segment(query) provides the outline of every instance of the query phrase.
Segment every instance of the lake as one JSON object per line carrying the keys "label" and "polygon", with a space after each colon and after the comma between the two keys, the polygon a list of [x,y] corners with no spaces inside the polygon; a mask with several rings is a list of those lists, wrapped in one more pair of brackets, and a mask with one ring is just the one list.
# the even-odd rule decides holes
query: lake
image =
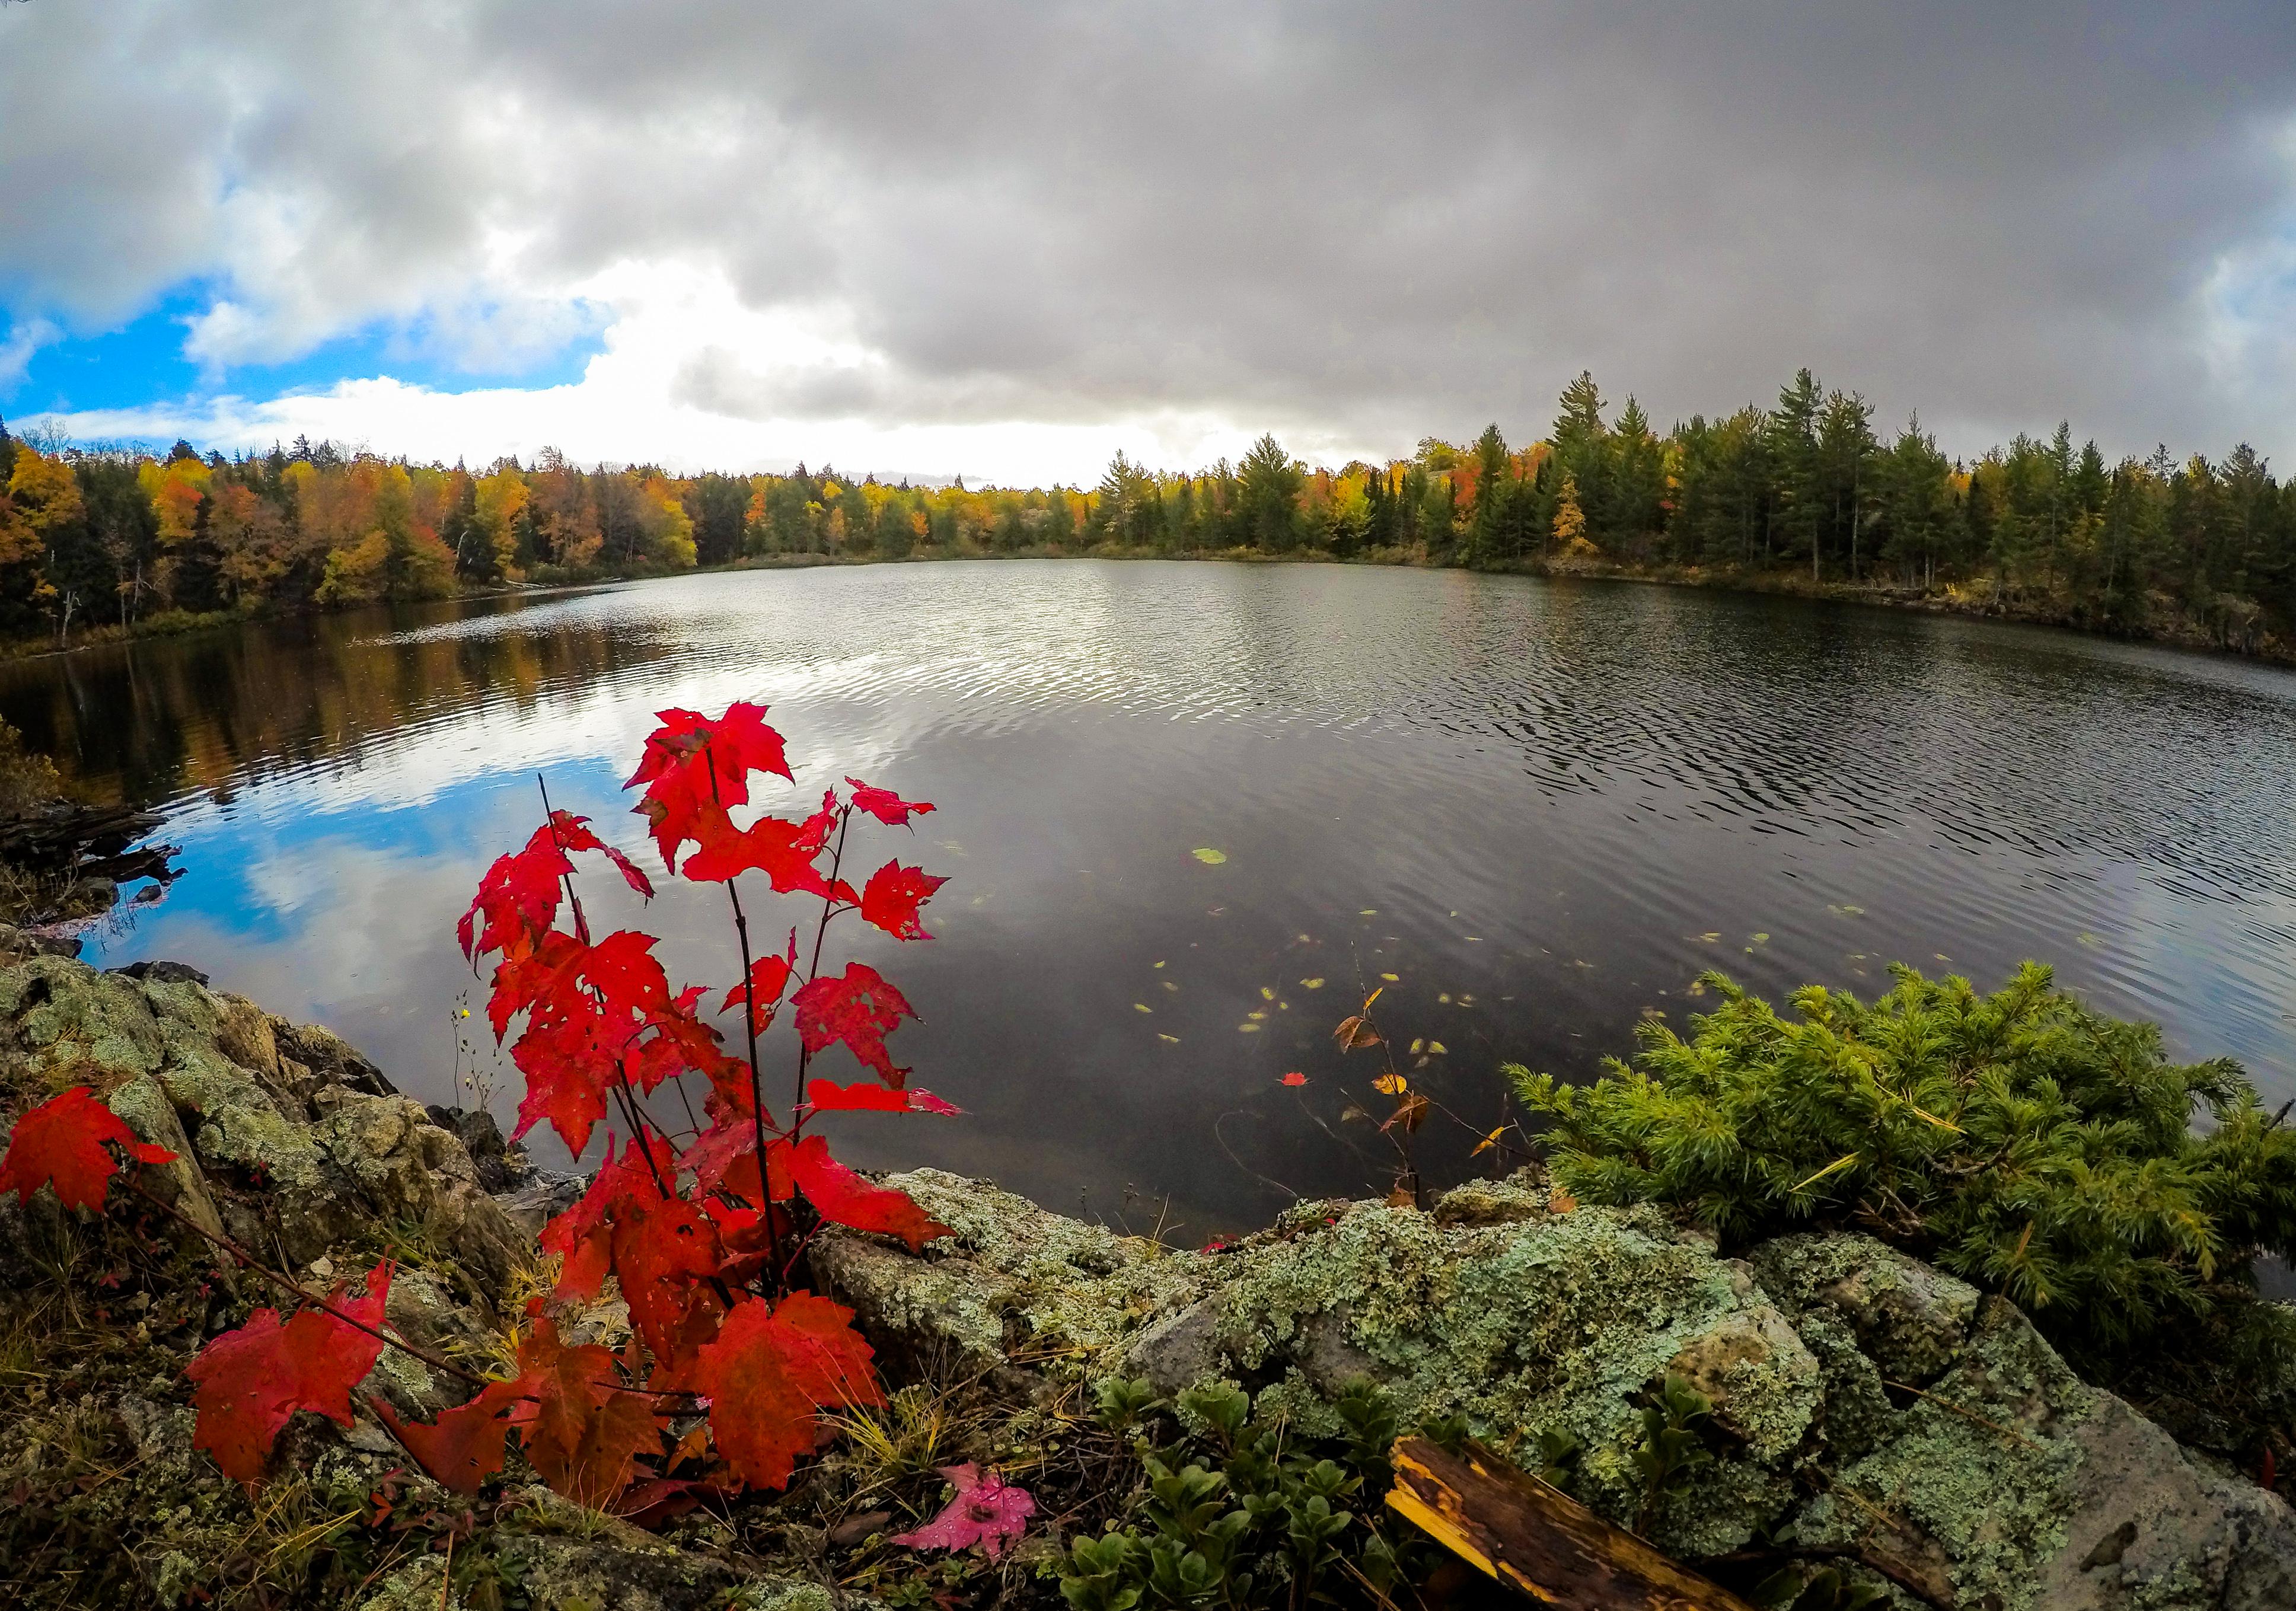
{"label": "lake", "polygon": [[[996,1179],[1048,1205],[1190,1240],[1261,1223],[1291,1196],[1384,1189],[1384,1143],[1339,1116],[1376,1071],[1334,1051],[1331,1026],[1370,987],[1390,1032],[1440,1044],[1423,1082],[1458,1116],[1423,1133],[1431,1180],[1464,1173],[1473,1125],[1497,1122],[1500,1061],[1587,1076],[1652,1012],[1682,1026],[1699,971],[1718,967],[1773,996],[1809,980],[1879,994],[1892,959],[1995,985],[2021,957],[2046,959],[2101,1009],[2159,1019],[2180,1056],[2236,1055],[2275,1101],[2296,1093],[2296,675],[2244,663],[1986,622],[1644,585],[1303,565],[1029,560],[726,573],[562,594],[277,622],[0,666],[0,712],[96,793],[163,806],[186,872],[165,895],[89,937],[91,961],[181,958],[285,1015],[332,1026],[422,1100],[452,1100],[475,1061],[507,1121],[517,1076],[458,1005],[484,999],[452,936],[480,871],[539,821],[536,779],[657,872],[660,863],[620,789],[657,707],[769,701],[801,784],[767,800],[793,809],[848,773],[939,805],[914,831],[873,830],[860,867],[897,853],[952,879],[925,911],[934,943],[860,942],[922,1013],[892,1049],[965,1116],[843,1122],[841,1151],[860,1165],[930,1164]],[[670,885],[649,912],[605,877],[589,878],[593,922],[658,931],[673,977],[730,982],[739,966],[717,889]],[[750,904],[763,931],[808,915],[758,889]]]}

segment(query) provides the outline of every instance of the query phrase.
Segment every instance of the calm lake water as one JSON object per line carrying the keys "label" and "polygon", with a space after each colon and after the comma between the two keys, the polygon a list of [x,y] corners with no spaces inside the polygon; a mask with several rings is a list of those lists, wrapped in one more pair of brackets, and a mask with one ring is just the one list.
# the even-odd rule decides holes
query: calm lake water
{"label": "calm lake water", "polygon": [[[1187,1239],[1259,1223],[1288,1197],[1384,1185],[1379,1141],[1338,1117],[1375,1070],[1334,1052],[1328,1033],[1359,988],[1381,985],[1390,1030],[1440,1043],[1428,1087],[1470,1122],[1495,1123],[1501,1060],[1587,1075],[1653,1010],[1680,1026],[1699,970],[1716,966],[1774,995],[1810,979],[1878,994],[1893,958],[1994,984],[2021,957],[2042,957],[2103,1009],[2158,1018],[2182,1055],[2236,1055],[2274,1099],[2296,1094],[2296,675],[2241,663],[1997,625],[1665,588],[1315,566],[1012,561],[707,576],[535,600],[295,621],[0,666],[0,712],[100,791],[166,806],[186,872],[162,901],[90,942],[97,961],[178,957],[280,1011],[334,1026],[426,1100],[455,1097],[457,1002],[482,998],[451,936],[482,868],[537,821],[536,782],[658,868],[619,786],[658,707],[770,701],[808,798],[848,773],[939,804],[914,834],[878,830],[865,846],[952,876],[926,912],[934,944],[860,943],[922,1013],[893,1049],[965,1116],[849,1123],[842,1149],[857,1163],[942,1165],[1144,1231],[1164,1212]],[[593,919],[661,932],[673,977],[729,981],[738,967],[716,890],[673,886],[650,912],[593,876]],[[1471,1136],[1439,1120],[1424,1137],[1431,1176],[1461,1173]],[[515,1108],[516,1075],[479,1034],[500,1116]],[[758,892],[765,928],[806,915]]]}

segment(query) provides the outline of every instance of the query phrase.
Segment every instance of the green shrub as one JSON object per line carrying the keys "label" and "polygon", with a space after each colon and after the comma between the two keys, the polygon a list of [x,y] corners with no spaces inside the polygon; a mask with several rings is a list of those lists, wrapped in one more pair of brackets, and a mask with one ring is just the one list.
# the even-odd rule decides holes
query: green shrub
{"label": "green shrub", "polygon": [[1816,985],[1795,993],[1792,1020],[1717,974],[1701,981],[1721,1000],[1683,1036],[1649,1022],[1633,1065],[1612,1060],[1596,1083],[1575,1089],[1515,1066],[1505,1070],[1521,1102],[1553,1123],[1544,1139],[1554,1182],[1586,1202],[1674,1204],[1731,1244],[1816,1224],[1860,1228],[2019,1304],[2079,1366],[2113,1378],[2161,1353],[2164,1329],[2204,1325],[2281,1366],[2296,1354],[2296,1312],[2256,1302],[2252,1263],[2260,1251],[2286,1255],[2296,1238],[2296,1134],[2267,1112],[2234,1062],[2170,1063],[2155,1026],[2104,1018],[2054,988],[2050,969],[2030,962],[1997,994],[1981,995],[1960,977],[1934,982],[1898,967],[1894,988],[1872,1005]]}
{"label": "green shrub", "polygon": [[1190,1611],[1196,1607],[1301,1607],[1311,1600],[1343,1606],[1390,1607],[1389,1592],[1406,1579],[1406,1560],[1423,1570],[1434,1559],[1433,1549],[1407,1527],[1398,1532],[1380,1506],[1392,1476],[1387,1456],[1399,1427],[1383,1395],[1367,1385],[1352,1386],[1334,1404],[1343,1431],[1336,1439],[1305,1438],[1280,1419],[1258,1418],[1245,1392],[1234,1387],[1198,1387],[1180,1395],[1181,1418],[1171,1418],[1147,1383],[1118,1380],[1100,1387],[1101,1420],[1111,1432],[1131,1433],[1152,1423],[1177,1429],[1177,1441],[1160,1445],[1141,1438],[1134,1447],[1145,1482],[1131,1496],[1126,1525],[1076,1539],[1061,1567],[1061,1591],[1074,1611]]}

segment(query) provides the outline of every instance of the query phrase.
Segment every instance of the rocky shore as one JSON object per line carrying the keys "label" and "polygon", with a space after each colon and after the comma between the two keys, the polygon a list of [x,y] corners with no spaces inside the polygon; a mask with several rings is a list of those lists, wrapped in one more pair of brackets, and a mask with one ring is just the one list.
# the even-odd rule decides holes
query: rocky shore
{"label": "rocky shore", "polygon": [[[1225,1381],[1311,1430],[1351,1383],[1379,1384],[1405,1419],[1456,1414],[1500,1447],[1566,1432],[1578,1445],[1579,1498],[1684,1559],[1713,1561],[1756,1545],[1840,1563],[1901,1605],[2016,1611],[2259,1611],[2296,1605],[2296,1517],[2283,1500],[2074,1375],[2016,1308],[1858,1234],[1791,1235],[1730,1257],[1657,1210],[1576,1206],[1530,1173],[1456,1187],[1426,1212],[1369,1202],[1300,1203],[1266,1231],[1215,1251],[1179,1252],[1048,1212],[988,1184],[923,1169],[894,1180],[954,1232],[914,1255],[893,1241],[830,1231],[812,1245],[815,1285],[851,1305],[891,1380],[969,1383],[1004,1421],[997,1438],[1056,1443],[1108,1378],[1144,1378],[1163,1393]],[[204,1338],[275,1296],[161,1217],[78,1216],[45,1197],[0,1201],[0,1600],[33,1606],[214,1604],[594,1608],[824,1607],[866,1601],[850,1564],[864,1541],[789,1514],[730,1526],[701,1509],[650,1532],[553,1496],[512,1459],[498,1503],[465,1507],[419,1474],[377,1417],[342,1428],[307,1413],[282,1441],[272,1484],[250,1498],[194,1449],[185,1361]],[[503,1355],[504,1328],[537,1292],[535,1231],[579,1185],[532,1170],[484,1116],[423,1108],[345,1043],[163,965],[107,974],[0,933],[0,1118],[71,1084],[90,1084],[140,1135],[181,1155],[143,1183],[194,1222],[273,1255],[316,1286],[394,1257],[387,1324],[432,1353],[480,1366]],[[1675,1375],[1712,1402],[1717,1454],[1689,1486],[1638,1519],[1632,1459],[1648,1389]],[[435,1414],[470,1389],[392,1351],[362,1387],[404,1414]],[[998,1568],[997,1598],[1052,1606],[1056,1516]],[[280,1589],[321,1550],[334,1551],[324,1595]],[[619,1344],[623,1321],[611,1301],[578,1320],[600,1340]]]}

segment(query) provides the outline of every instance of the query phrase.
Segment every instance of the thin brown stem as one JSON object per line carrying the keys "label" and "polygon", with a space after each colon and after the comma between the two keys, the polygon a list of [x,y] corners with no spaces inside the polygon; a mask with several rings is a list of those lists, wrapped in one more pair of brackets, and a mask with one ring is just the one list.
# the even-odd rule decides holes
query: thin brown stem
{"label": "thin brown stem", "polygon": [[211,1231],[160,1198],[144,1190],[138,1182],[129,1178],[123,1182],[133,1195],[280,1288],[337,1320],[404,1353],[432,1369],[482,1388],[488,1384],[488,1379],[342,1312],[328,1300],[274,1269],[230,1238]]}
{"label": "thin brown stem", "polygon": [[[738,873],[726,878],[726,886],[733,909],[742,963],[741,995],[752,1091],[752,1124],[756,1159],[767,1224],[770,1260],[777,1271],[781,1265],[779,1230],[772,1214],[767,1139],[762,1095],[762,1075],[758,1051],[752,951],[745,915],[735,887]],[[712,802],[723,813],[713,752],[705,742],[704,752],[712,793]]]}
{"label": "thin brown stem", "polygon": [[[808,985],[817,977],[827,926],[839,908],[834,896],[841,868],[841,858],[852,807],[849,805],[840,810],[838,835],[828,879],[831,893],[824,895],[823,912],[817,926],[806,981]],[[801,1131],[804,1116],[802,1106],[810,1053],[800,1035],[800,1052],[797,1069],[795,1100],[798,1106],[793,1109],[791,1132],[793,1140]]]}
{"label": "thin brown stem", "polygon": [[[674,1194],[652,1149],[622,1061],[619,1056],[615,1061],[617,1088],[636,1141],[660,1192],[666,1199]],[[562,873],[562,881],[576,922],[576,937],[586,947],[592,945],[591,933],[581,903],[573,887],[570,858],[566,858],[543,775],[537,771],[537,784],[554,842],[569,863],[569,870]],[[603,994],[593,985],[590,994],[603,1006]]]}

